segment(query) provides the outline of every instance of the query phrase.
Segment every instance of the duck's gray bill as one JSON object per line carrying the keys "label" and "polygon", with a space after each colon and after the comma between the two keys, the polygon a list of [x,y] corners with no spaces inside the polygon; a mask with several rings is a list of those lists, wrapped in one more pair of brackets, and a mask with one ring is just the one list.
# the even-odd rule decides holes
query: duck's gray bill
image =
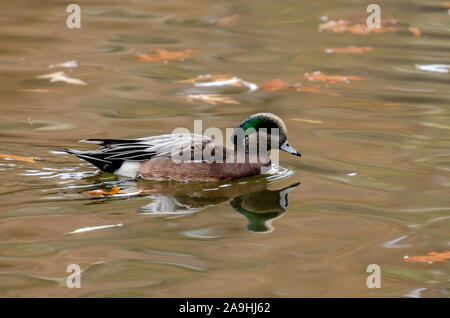
{"label": "duck's gray bill", "polygon": [[291,147],[287,141],[287,140],[281,145],[280,149],[284,151],[297,156],[301,156],[301,154],[296,150],[292,147]]}

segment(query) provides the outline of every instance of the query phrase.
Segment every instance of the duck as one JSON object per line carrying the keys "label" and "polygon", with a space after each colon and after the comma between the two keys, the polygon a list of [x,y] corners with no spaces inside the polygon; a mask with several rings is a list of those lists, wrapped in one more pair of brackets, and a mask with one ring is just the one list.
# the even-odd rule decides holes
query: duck
{"label": "duck", "polygon": [[270,170],[271,161],[267,151],[278,149],[299,157],[302,155],[287,142],[287,127],[281,118],[271,113],[258,113],[250,116],[239,124],[235,129],[231,137],[232,147],[228,147],[209,137],[200,134],[186,133],[174,133],[135,139],[91,139],[79,140],[82,142],[100,145],[97,150],[85,151],[63,148],[64,152],[71,154],[90,163],[102,171],[115,174],[122,177],[155,180],[195,181],[207,181],[230,180],[262,174]]}

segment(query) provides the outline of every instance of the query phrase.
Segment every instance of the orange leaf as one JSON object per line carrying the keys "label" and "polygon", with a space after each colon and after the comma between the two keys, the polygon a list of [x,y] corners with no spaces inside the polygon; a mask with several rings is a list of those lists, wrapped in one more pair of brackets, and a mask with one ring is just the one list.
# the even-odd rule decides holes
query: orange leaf
{"label": "orange leaf", "polygon": [[13,155],[5,154],[0,154],[0,158],[5,158],[14,160],[27,162],[34,163],[35,163],[35,158],[33,157],[26,157]]}
{"label": "orange leaf", "polygon": [[318,72],[310,73],[312,74],[306,73],[304,74],[303,78],[306,78],[312,81],[316,81],[334,84],[335,83],[343,82],[347,83],[351,80],[353,80],[358,81],[363,79],[363,78],[356,76],[344,76],[332,75],[328,75],[319,71]]}
{"label": "orange leaf", "polygon": [[182,60],[188,58],[190,58],[190,54],[198,53],[198,51],[196,50],[191,50],[173,51],[169,51],[162,49],[156,49],[154,54],[149,55],[143,54],[139,54],[138,59],[138,61],[143,62],[159,62],[171,60]]}
{"label": "orange leaf", "polygon": [[421,37],[421,32],[419,28],[413,26],[409,26],[408,29],[409,32],[415,37]]}
{"label": "orange leaf", "polygon": [[183,96],[183,98],[187,100],[189,102],[196,100],[205,102],[209,104],[216,105],[217,103],[232,104],[242,104],[238,101],[237,101],[230,97],[222,96],[218,94],[197,94],[193,95]]}
{"label": "orange leaf", "polygon": [[370,31],[375,33],[379,33],[394,32],[399,30],[399,28],[394,26],[386,26],[388,27],[375,28],[371,28]]}
{"label": "orange leaf", "polygon": [[277,78],[275,79],[270,81],[266,81],[263,83],[258,85],[261,89],[269,91],[277,91],[282,90],[288,88],[292,88],[293,86],[283,81],[282,79]]}
{"label": "orange leaf", "polygon": [[301,86],[296,89],[299,91],[300,91],[313,95],[319,95],[336,96],[340,96],[340,94],[338,93],[333,92],[325,90],[320,89],[320,85],[315,85],[313,86]]}
{"label": "orange leaf", "polygon": [[[326,22],[319,25],[319,31],[323,31],[327,30],[336,33],[340,33],[349,32],[355,34],[366,35],[372,32],[376,33],[380,33],[397,31],[399,28],[392,26],[386,26],[385,27],[386,23],[383,24],[381,28],[371,28],[367,27],[367,25],[362,23],[358,23],[359,19],[351,20],[353,21],[340,19],[338,20],[330,20]],[[390,20],[389,22],[395,23],[395,20]]]}
{"label": "orange leaf", "polygon": [[421,256],[413,256],[409,257],[407,255],[404,259],[405,262],[443,262],[450,258],[450,250],[446,252],[439,253],[435,252],[431,252],[425,255]]}
{"label": "orange leaf", "polygon": [[365,35],[370,33],[371,31],[376,30],[376,28],[370,29],[372,28],[368,28],[366,25],[360,24],[355,24],[346,27],[346,31],[350,32],[354,34],[358,34]]}
{"label": "orange leaf", "polygon": [[235,14],[230,16],[220,18],[220,19],[215,22],[215,24],[220,25],[227,24],[239,18],[239,14]]}
{"label": "orange leaf", "polygon": [[325,52],[328,53],[362,53],[373,50],[373,47],[367,46],[360,47],[356,46],[346,46],[348,47],[336,48],[329,48],[325,49]]}
{"label": "orange leaf", "polygon": [[118,187],[114,186],[110,191],[105,191],[101,189],[90,191],[88,191],[88,193],[96,195],[112,195],[116,194],[120,192],[120,189]]}
{"label": "orange leaf", "polygon": [[445,2],[441,3],[441,6],[445,8],[450,8],[450,2]]}

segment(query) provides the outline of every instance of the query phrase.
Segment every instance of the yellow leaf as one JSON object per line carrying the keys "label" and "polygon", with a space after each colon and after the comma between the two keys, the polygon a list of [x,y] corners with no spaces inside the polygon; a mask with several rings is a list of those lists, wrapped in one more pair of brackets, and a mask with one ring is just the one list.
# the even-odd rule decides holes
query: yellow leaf
{"label": "yellow leaf", "polygon": [[22,161],[26,162],[35,163],[35,158],[33,157],[26,157],[13,155],[7,154],[0,154],[0,158],[5,158],[14,160],[18,161]]}
{"label": "yellow leaf", "polygon": [[222,74],[214,75],[208,74],[206,75],[200,75],[196,77],[178,81],[179,83],[184,82],[193,83],[201,81],[205,81],[212,80],[223,81],[228,80],[232,77],[230,75],[226,74]]}
{"label": "yellow leaf", "polygon": [[218,94],[197,94],[193,95],[183,96],[183,98],[190,102],[195,101],[193,100],[201,101],[205,102],[209,104],[216,105],[217,103],[232,104],[242,104],[238,101],[237,101],[230,97],[222,96]]}
{"label": "yellow leaf", "polygon": [[300,118],[292,118],[293,121],[297,121],[309,123],[316,124],[320,124],[324,122],[320,120],[305,119],[301,118]]}

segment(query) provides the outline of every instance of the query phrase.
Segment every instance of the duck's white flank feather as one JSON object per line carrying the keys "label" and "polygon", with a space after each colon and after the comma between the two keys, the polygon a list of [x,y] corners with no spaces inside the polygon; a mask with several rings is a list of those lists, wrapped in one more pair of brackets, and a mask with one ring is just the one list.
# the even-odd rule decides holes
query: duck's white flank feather
{"label": "duck's white flank feather", "polygon": [[135,178],[137,177],[138,171],[140,164],[140,162],[134,161],[124,161],[119,169],[117,169],[114,173],[118,175],[126,177]]}

